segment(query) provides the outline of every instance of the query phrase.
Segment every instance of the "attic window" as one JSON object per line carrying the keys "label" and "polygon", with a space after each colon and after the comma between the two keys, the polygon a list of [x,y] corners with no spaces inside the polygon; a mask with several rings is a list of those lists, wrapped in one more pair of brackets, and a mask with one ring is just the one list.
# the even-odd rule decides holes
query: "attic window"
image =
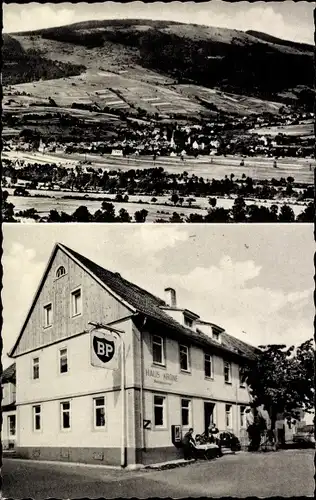
{"label": "attic window", "polygon": [[215,332],[213,329],[212,333],[212,337],[215,341],[219,341],[219,332]]}
{"label": "attic window", "polygon": [[192,327],[193,325],[193,320],[185,316],[184,318],[184,322],[185,326]]}
{"label": "attic window", "polygon": [[59,266],[56,272],[56,278],[59,278],[65,275],[66,274],[66,270],[65,270],[64,266],[60,266],[60,268]]}

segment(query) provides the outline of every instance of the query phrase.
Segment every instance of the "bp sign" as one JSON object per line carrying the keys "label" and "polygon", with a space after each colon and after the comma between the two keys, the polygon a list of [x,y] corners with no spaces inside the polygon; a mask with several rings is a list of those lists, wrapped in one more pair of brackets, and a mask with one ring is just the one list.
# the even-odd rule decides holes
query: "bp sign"
{"label": "bp sign", "polygon": [[118,339],[110,334],[107,330],[100,329],[96,329],[91,332],[90,344],[91,354],[91,364],[96,367],[100,367],[108,369],[115,370],[118,368],[118,359],[120,344]]}

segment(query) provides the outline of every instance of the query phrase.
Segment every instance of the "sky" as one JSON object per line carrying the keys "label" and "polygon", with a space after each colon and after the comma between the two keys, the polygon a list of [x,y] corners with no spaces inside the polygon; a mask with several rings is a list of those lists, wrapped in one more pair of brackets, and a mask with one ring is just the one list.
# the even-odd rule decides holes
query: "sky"
{"label": "sky", "polygon": [[194,311],[203,319],[220,325],[229,333],[253,345],[265,345],[270,343],[299,344],[313,336],[314,307],[313,303],[314,275],[313,258],[314,251],[313,226],[308,224],[185,225],[133,224],[128,225],[114,224],[37,224],[33,225],[13,224],[3,224],[3,288],[2,292],[3,314],[3,364],[4,368],[12,362],[6,355],[16,340],[55,243],[63,243],[109,270],[120,273],[124,278],[163,298],[166,286],[176,289],[178,306]]}
{"label": "sky", "polygon": [[216,0],[199,3],[191,2],[172,2],[164,3],[160,2],[146,3],[139,2],[123,3],[108,2],[87,4],[83,2],[75,4],[69,3],[51,4],[53,3],[3,4],[3,18],[4,32],[24,31],[63,25],[87,20],[102,19],[127,18],[159,19],[237,29],[245,31],[250,29],[268,33],[278,37],[294,41],[314,44],[314,30],[313,15],[314,3],[285,1],[279,2],[256,2],[252,3],[244,2],[233,3]]}

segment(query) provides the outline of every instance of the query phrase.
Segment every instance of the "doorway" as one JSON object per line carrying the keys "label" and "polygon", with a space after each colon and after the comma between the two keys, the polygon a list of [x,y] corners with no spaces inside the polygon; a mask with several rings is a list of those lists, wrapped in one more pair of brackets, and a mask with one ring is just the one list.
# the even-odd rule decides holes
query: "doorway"
{"label": "doorway", "polygon": [[215,403],[208,402],[204,402],[204,431],[207,433],[210,424],[214,422],[214,413]]}

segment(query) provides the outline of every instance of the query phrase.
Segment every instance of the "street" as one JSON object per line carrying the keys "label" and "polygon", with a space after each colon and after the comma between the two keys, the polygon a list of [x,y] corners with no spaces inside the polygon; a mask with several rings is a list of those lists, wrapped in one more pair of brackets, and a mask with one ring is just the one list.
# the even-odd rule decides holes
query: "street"
{"label": "street", "polygon": [[96,497],[115,498],[119,497],[128,498],[169,497],[178,498],[191,496],[196,497],[206,496],[210,497],[233,496],[239,497],[256,496],[260,497],[279,496],[314,496],[314,450],[285,450],[280,452],[250,453],[241,452],[210,461],[200,461],[180,467],[166,470],[152,470],[128,471],[69,464],[33,462],[15,459],[4,459],[2,468],[3,488],[3,498],[17,498],[31,497],[36,500],[50,497],[59,498],[71,498]]}

